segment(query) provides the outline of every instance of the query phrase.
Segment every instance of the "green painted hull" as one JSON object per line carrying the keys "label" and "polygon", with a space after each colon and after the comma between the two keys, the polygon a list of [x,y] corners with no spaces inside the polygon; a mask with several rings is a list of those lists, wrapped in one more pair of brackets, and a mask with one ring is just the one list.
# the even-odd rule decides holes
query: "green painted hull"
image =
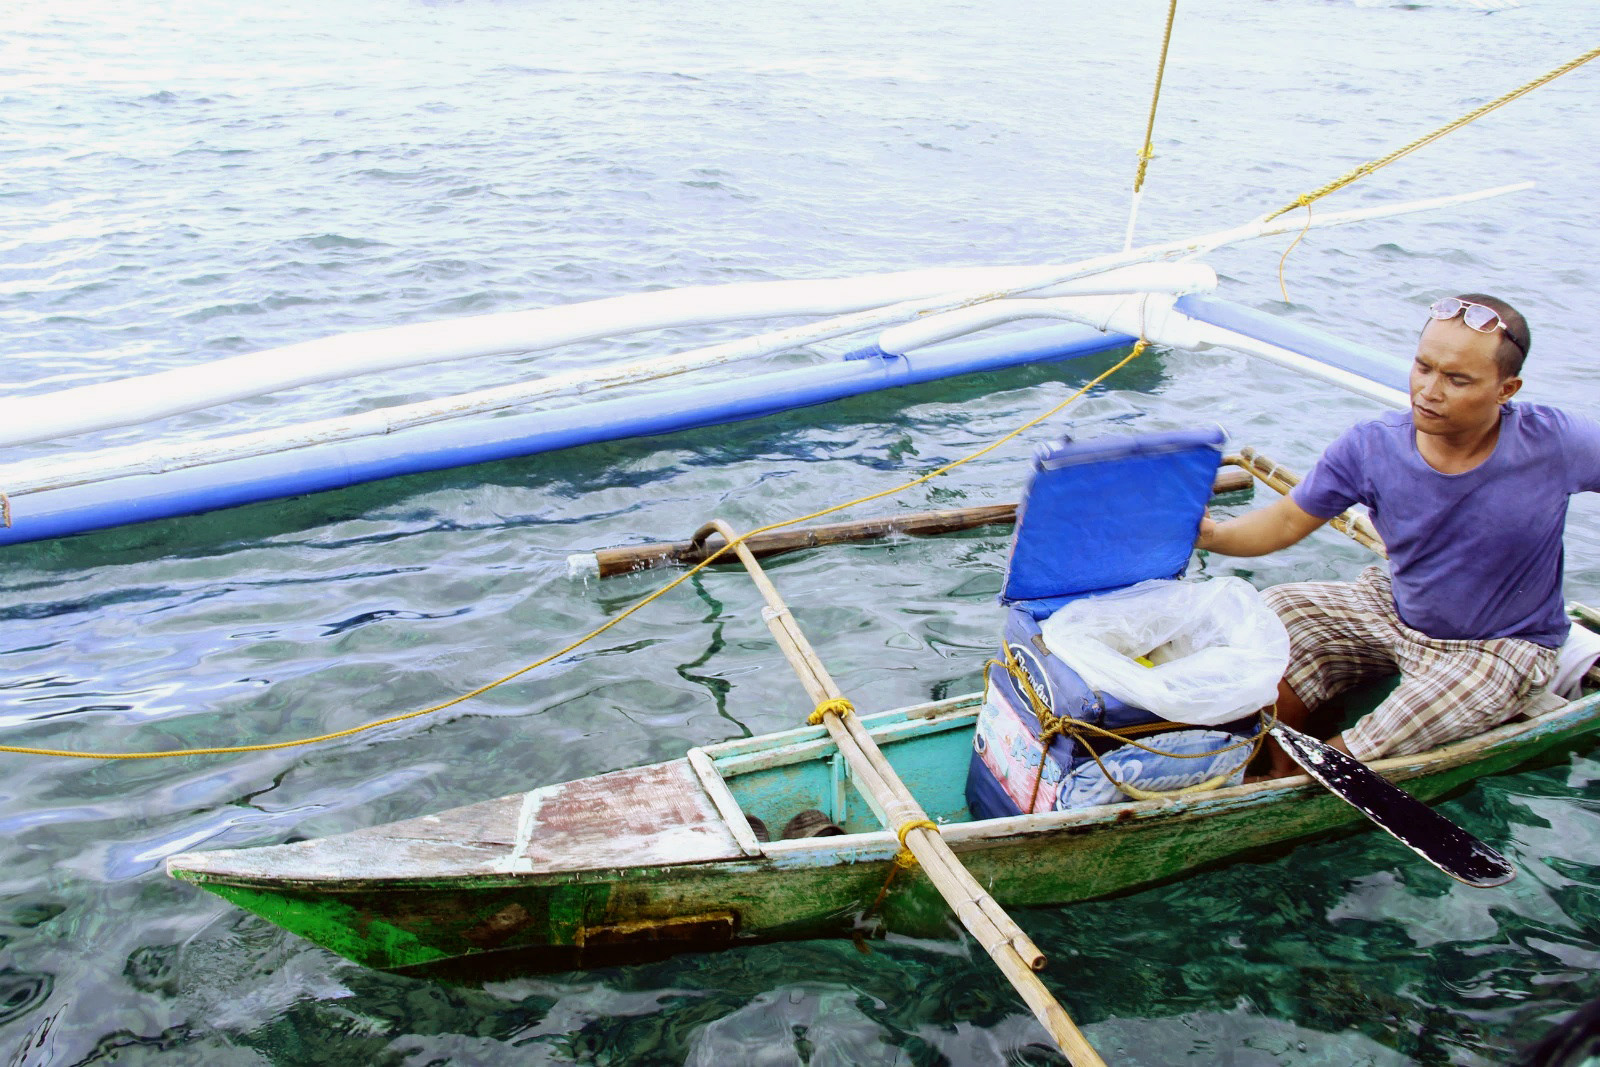
{"label": "green painted hull", "polygon": [[[168,871],[352,960],[374,968],[476,977],[640,962],[681,951],[889,930],[924,936],[952,929],[950,911],[917,870],[899,873],[874,916],[864,916],[890,872],[898,844],[854,786],[820,727],[697,749],[686,758],[314,842],[173,857]],[[962,797],[976,696],[864,718],[885,752],[963,862],[1003,906],[1064,904],[1166,880],[1202,866],[1358,822],[1358,812],[1302,777],[1183,797],[973,822]],[[1600,725],[1600,697],[1594,695],[1538,720],[1516,723],[1430,753],[1381,761],[1373,767],[1425,801],[1438,798],[1484,775],[1500,773],[1569,746]],[[803,807],[819,807],[848,832],[840,836],[760,843],[741,815],[772,821]]]}

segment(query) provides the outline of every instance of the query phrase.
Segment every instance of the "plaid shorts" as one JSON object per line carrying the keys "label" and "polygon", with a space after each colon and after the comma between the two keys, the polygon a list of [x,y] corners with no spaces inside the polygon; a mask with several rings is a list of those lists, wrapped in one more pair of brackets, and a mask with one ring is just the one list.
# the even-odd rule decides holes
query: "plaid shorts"
{"label": "plaid shorts", "polygon": [[1282,619],[1290,635],[1290,664],[1284,680],[1310,709],[1362,681],[1399,672],[1401,683],[1383,703],[1342,734],[1351,754],[1362,760],[1420,752],[1450,741],[1477,735],[1511,718],[1547,687],[1555,672],[1557,651],[1521,639],[1459,640],[1435,639],[1405,625],[1396,614],[1389,575],[1377,566],[1367,568],[1354,583],[1308,582],[1282,585],[1264,590],[1265,600]]}

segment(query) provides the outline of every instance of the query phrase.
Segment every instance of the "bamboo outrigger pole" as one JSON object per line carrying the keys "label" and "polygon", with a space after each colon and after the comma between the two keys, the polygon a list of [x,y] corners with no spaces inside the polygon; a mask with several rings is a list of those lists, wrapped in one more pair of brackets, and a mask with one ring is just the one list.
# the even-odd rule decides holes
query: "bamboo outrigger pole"
{"label": "bamboo outrigger pole", "polygon": [[787,606],[753,554],[722,520],[711,520],[695,536],[696,541],[718,532],[733,547],[768,605],[762,615],[809,696],[822,714],[822,723],[847,762],[855,784],[879,808],[888,823],[963,924],[1002,971],[1074,1067],[1106,1067],[1102,1059],[1035,973],[1045,965],[1045,955],[961,864],[854,713],[842,715],[831,708],[845,699],[795,622]]}

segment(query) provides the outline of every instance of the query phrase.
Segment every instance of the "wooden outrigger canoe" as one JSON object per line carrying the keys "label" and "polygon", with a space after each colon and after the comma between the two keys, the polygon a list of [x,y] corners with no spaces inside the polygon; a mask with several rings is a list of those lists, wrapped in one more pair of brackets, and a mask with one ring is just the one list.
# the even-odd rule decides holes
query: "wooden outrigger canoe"
{"label": "wooden outrigger canoe", "polygon": [[[354,961],[375,968],[432,974],[548,971],[645,961],[680,951],[716,949],[767,941],[837,936],[881,928],[925,935],[949,930],[950,911],[919,870],[900,871],[875,914],[866,913],[891,872],[899,842],[853,779],[824,727],[814,726],[692,749],[685,758],[549,786],[440,813],[318,840],[250,849],[183,854],[168,860],[168,871]],[[1052,813],[971,822],[962,793],[980,696],[974,695],[863,717],[864,724],[967,869],[1004,905],[1058,905],[1158,882],[1200,867],[1360,821],[1358,811],[1303,776],[1204,793]],[[1504,772],[1568,745],[1600,726],[1600,695],[1594,693],[1536,719],[1516,722],[1431,752],[1376,761],[1371,767],[1424,801],[1439,798],[1479,777]],[[748,815],[776,827],[808,807],[822,810],[845,834],[762,843],[752,831]]]}
{"label": "wooden outrigger canoe", "polygon": [[[962,866],[1000,906],[1064,904],[1163,881],[1197,868],[1360,821],[1363,813],[1306,776],[1066,811],[975,820],[965,789],[981,693],[862,717],[846,730],[832,713],[821,724],[691,749],[684,758],[538,788],[432,815],[317,840],[171,857],[168,871],[360,964],[380,969],[474,977],[612,965],[762,942],[893,931],[938,936],[953,926],[949,899],[926,869],[898,865],[908,807],[884,794],[862,749],[874,749]],[[1437,799],[1483,775],[1501,773],[1571,744],[1600,726],[1600,692],[1427,753],[1378,760],[1369,767],[1423,801]],[[613,570],[704,552],[714,534],[731,544],[769,603],[764,616],[815,702],[839,695],[746,543],[715,521],[683,545],[645,546]],[[765,842],[752,824],[778,828],[808,809],[818,811],[842,833]],[[1298,479],[1247,449],[1228,460],[1283,493]],[[833,527],[822,542],[809,536],[766,547],[774,551],[884,534],[872,522]],[[1338,527],[1377,550],[1383,546],[1359,523],[1340,520]],[[940,515],[928,530],[963,528],[951,515]],[[1240,486],[1221,478],[1209,487],[1225,493]],[[1600,619],[1578,607],[1583,622]]]}
{"label": "wooden outrigger canoe", "polygon": [[[681,759],[548,786],[441,813],[314,841],[171,857],[167,871],[367,967],[469,979],[640,962],[682,951],[890,930],[927,936],[951,931],[953,916],[974,935],[1075,1066],[1104,1063],[1036,975],[1046,957],[1004,911],[1005,906],[1063,904],[1165,880],[1198,867],[1370,818],[1442,870],[1474,886],[1502,885],[1515,870],[1494,850],[1421,805],[1484,774],[1506,771],[1578,739],[1600,724],[1600,692],[1562,705],[1553,712],[1422,754],[1360,764],[1292,730],[1281,740],[1310,775],[1216,789],[1227,777],[1149,799],[1037,814],[980,818],[968,782],[980,716],[994,711],[982,694],[859,717],[823,667],[744,537],[715,519],[670,553],[705,553],[714,534],[739,558],[767,603],[762,615],[816,708],[807,727],[692,749]],[[1073,597],[1079,570],[1115,589],[1184,568],[1208,493],[1215,490],[1220,432],[1156,435],[1128,443],[1063,446],[1036,461],[1031,492],[1048,482],[1037,520],[1019,522],[1001,601],[1015,605],[1056,590]],[[1112,569],[1080,566],[1086,546],[1113,544],[1125,516],[1138,528]],[[770,842],[765,827],[789,824],[803,813],[828,824],[832,833]],[[1294,478],[1256,455],[1231,459],[1280,491]],[[882,534],[869,522],[831,530],[840,539]],[[1382,550],[1357,523],[1340,528]],[[1172,511],[1168,517],[1133,505],[1135,497]]]}

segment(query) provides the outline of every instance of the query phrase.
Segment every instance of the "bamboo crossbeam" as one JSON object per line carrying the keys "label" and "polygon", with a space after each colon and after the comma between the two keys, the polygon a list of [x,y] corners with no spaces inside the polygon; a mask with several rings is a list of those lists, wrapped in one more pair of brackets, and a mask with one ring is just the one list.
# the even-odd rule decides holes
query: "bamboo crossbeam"
{"label": "bamboo crossbeam", "polygon": [[[924,825],[916,825],[903,835],[905,846],[969,932],[987,952],[1075,1067],[1104,1067],[1104,1063],[1035,972],[1044,965],[1044,955],[960,863],[940,834]],[[880,808],[892,828],[929,822],[927,814],[901,781],[874,740],[855,717],[828,712],[822,722],[846,762],[856,786]],[[734,549],[769,607],[762,614],[814,705],[843,696],[801,631],[783,600],[750,549],[740,542]],[[733,544],[738,536],[721,520],[714,520],[698,531],[693,540],[704,540],[714,531]]]}
{"label": "bamboo crossbeam", "polygon": [[[1022,930],[991,900],[984,906],[988,894],[971,879],[938,835],[921,828],[908,833],[906,843],[973,936],[990,952],[1009,950],[1032,972],[1043,968],[1046,959]],[[873,740],[846,716],[828,715],[823,725],[846,758],[859,789],[872,799],[891,828],[928,819],[926,813],[906,789]],[[763,614],[781,650],[790,662],[814,705],[841,695],[763,571],[750,572],[770,605]]]}
{"label": "bamboo crossbeam", "polygon": [[[1301,477],[1249,447],[1244,447],[1239,454],[1226,457],[1225,462],[1240,467],[1280,494],[1286,495],[1301,481]],[[1377,554],[1387,556],[1386,549],[1381,538],[1366,517],[1351,511],[1347,511],[1329,521],[1330,525]]]}
{"label": "bamboo crossbeam", "polygon": [[[877,539],[893,535],[932,536],[992,525],[1014,524],[1017,504],[1006,503],[969,508],[917,512],[768,532],[751,536],[744,544],[757,559],[820,546]],[[672,542],[658,542],[593,550],[593,557],[600,578],[666,565],[699,563],[727,542],[714,532],[695,539]],[[1213,482],[1213,494],[1231,493],[1249,488],[1253,477],[1242,469],[1222,469]]]}

